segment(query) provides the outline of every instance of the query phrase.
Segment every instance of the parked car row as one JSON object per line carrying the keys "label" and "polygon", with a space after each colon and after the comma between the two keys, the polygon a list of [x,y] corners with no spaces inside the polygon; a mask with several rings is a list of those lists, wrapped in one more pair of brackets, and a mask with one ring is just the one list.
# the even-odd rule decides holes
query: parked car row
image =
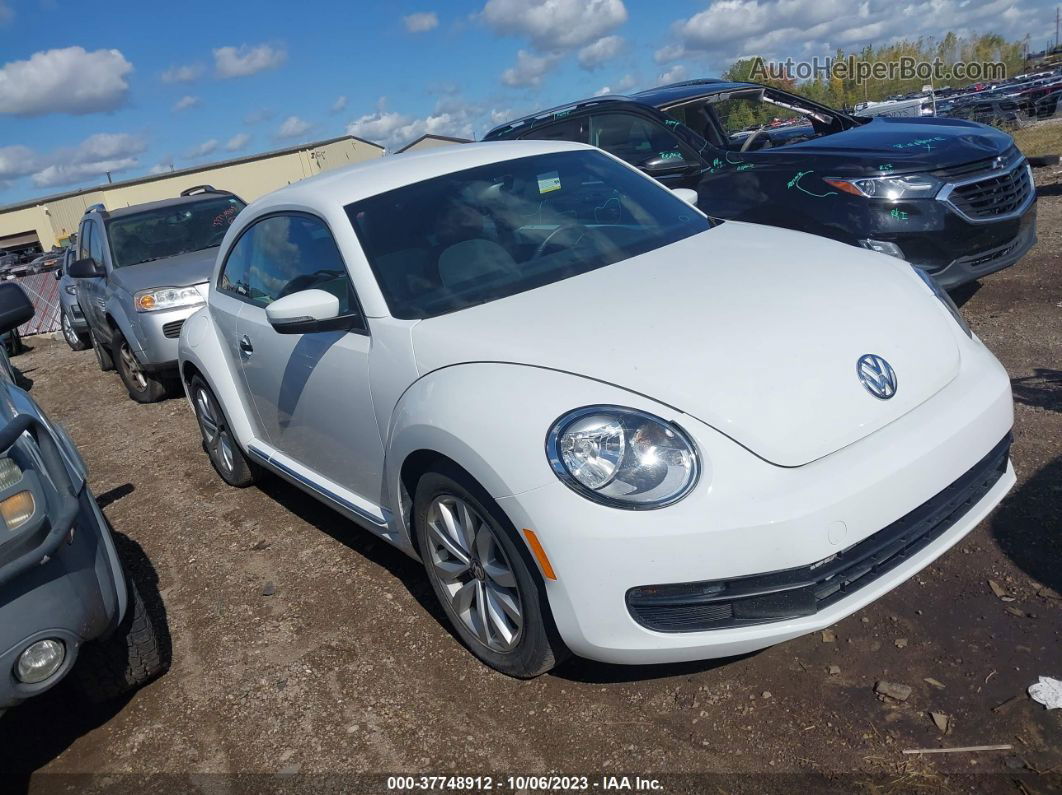
{"label": "parked car row", "polygon": [[[741,654],[832,625],[925,568],[975,527],[1015,483],[1008,452],[1013,415],[1008,376],[942,290],[1012,264],[1035,240],[1035,199],[1028,167],[1006,134],[969,122],[856,118],[763,86],[695,80],[621,98],[596,98],[527,117],[491,131],[488,142],[388,157],[311,177],[245,205],[237,196],[205,186],[164,202],[85,213],[74,261],[66,265],[101,370],[115,366],[134,401],[158,400],[175,379],[189,399],[209,461],[226,484],[245,488],[271,472],[418,560],[456,635],[483,663],[514,677],[538,676],[571,654],[618,663],[670,662]],[[807,120],[799,141],[754,134],[735,141],[725,123],[736,102],[766,103]]]}

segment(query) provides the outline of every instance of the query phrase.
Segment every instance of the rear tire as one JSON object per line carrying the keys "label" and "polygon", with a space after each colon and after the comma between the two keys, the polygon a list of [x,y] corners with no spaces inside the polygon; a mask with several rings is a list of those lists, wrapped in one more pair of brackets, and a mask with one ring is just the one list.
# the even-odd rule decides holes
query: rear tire
{"label": "rear tire", "polygon": [[123,335],[116,330],[113,334],[112,360],[118,373],[126,387],[130,398],[139,403],[153,403],[163,399],[168,394],[165,382],[144,370]]}
{"label": "rear tire", "polygon": [[[444,466],[423,475],[416,486],[413,511],[414,529],[429,581],[458,638],[482,662],[508,676],[527,679],[546,673],[569,655],[554,626],[539,571],[506,515],[478,483],[457,466]],[[444,539],[439,532],[449,533]]]}
{"label": "rear tire", "polygon": [[79,334],[73,327],[72,322],[67,311],[64,308],[61,312],[61,330],[64,338],[70,348],[75,351],[81,351],[87,349],[90,343],[83,334]]}
{"label": "rear tire", "polygon": [[163,671],[164,667],[159,639],[153,620],[135,583],[127,573],[126,578],[129,594],[126,614],[122,622],[111,636],[103,640],[87,644],[82,648],[74,673],[86,699],[95,703],[108,701],[147,683]]}
{"label": "rear tire", "polygon": [[200,428],[203,448],[219,476],[229,485],[240,488],[250,486],[256,481],[259,470],[244,454],[237,444],[226,417],[212,391],[199,376],[193,376],[189,386],[189,392]]}
{"label": "rear tire", "polygon": [[89,335],[90,344],[94,351],[99,369],[104,372],[115,370],[113,359],[109,350],[100,342],[95,333],[90,330]]}

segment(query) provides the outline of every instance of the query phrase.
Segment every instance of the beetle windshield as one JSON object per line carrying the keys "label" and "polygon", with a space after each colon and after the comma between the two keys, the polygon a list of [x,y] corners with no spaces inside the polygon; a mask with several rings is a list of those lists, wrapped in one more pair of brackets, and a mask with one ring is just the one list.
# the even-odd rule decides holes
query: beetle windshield
{"label": "beetle windshield", "polygon": [[245,204],[233,195],[190,202],[182,202],[137,213],[118,216],[109,220],[107,225],[114,267],[123,267],[175,256],[184,253],[218,246],[232,221]]}
{"label": "beetle windshield", "polygon": [[426,318],[512,295],[640,255],[709,229],[708,220],[668,190],[601,153],[587,150],[555,153],[502,161],[418,182],[351,204],[345,208],[393,316],[405,319]]}

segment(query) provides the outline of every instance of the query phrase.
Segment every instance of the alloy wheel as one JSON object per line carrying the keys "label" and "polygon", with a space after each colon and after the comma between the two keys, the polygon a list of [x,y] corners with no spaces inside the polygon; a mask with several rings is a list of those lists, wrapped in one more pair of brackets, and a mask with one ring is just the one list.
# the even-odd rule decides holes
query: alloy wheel
{"label": "alloy wheel", "polygon": [[213,397],[204,388],[200,388],[196,391],[195,402],[195,408],[207,452],[216,463],[221,466],[228,472],[232,472],[234,468],[234,449],[231,435],[225,424],[223,416]]}
{"label": "alloy wheel", "polygon": [[70,346],[74,346],[80,344],[80,339],[73,328],[68,315],[65,311],[61,313],[61,330],[66,340]]}
{"label": "alloy wheel", "polygon": [[144,392],[148,386],[147,380],[142,369],[125,340],[121,341],[119,354],[122,362],[123,368],[126,372],[138,391]]}
{"label": "alloy wheel", "polygon": [[501,652],[511,651],[519,642],[523,627],[522,602],[515,574],[492,526],[466,501],[453,495],[444,494],[436,497],[429,506],[426,517],[430,564],[453,613],[478,641],[492,651]]}

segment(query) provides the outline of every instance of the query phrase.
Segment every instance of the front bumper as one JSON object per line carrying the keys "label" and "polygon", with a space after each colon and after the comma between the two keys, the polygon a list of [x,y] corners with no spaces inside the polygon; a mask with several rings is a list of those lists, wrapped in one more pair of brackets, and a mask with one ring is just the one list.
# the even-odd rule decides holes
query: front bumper
{"label": "front bumper", "polygon": [[203,305],[197,305],[164,311],[136,313],[135,322],[137,326],[135,341],[135,354],[142,367],[149,372],[155,372],[175,369],[177,365],[180,331],[187,318],[199,311]]}
{"label": "front bumper", "polygon": [[591,659],[628,664],[675,662],[743,654],[829,626],[883,595],[925,567],[972,530],[1009,490],[1016,479],[1010,466],[956,522],[868,584],[806,615],[711,630],[663,632],[646,627],[633,617],[627,605],[628,591],[648,585],[723,581],[810,566],[858,545],[942,492],[987,455],[1012,428],[1013,411],[1007,374],[982,345],[964,345],[964,366],[956,379],[917,409],[858,442],[810,464],[792,468],[772,466],[711,429],[685,417],[680,423],[696,440],[705,457],[703,481],[686,499],[662,510],[638,512],[609,509],[584,499],[559,482],[498,500],[516,527],[535,530],[558,577],[545,585],[557,629],[572,652]]}
{"label": "front bumper", "polygon": [[[39,543],[4,556],[0,570],[0,712],[57,685],[74,666],[81,644],[107,635],[119,624],[126,608],[125,581],[108,525],[86,485],[75,495],[65,472],[65,463],[51,441],[50,432],[40,420],[34,420],[31,432],[37,437],[42,459],[52,484],[39,481],[46,492],[45,524],[35,536]],[[29,645],[43,639],[61,640],[67,652],[60,668],[45,681],[34,684],[21,683],[14,674],[17,658]],[[25,424],[27,415],[19,415],[4,431],[21,421]]]}

